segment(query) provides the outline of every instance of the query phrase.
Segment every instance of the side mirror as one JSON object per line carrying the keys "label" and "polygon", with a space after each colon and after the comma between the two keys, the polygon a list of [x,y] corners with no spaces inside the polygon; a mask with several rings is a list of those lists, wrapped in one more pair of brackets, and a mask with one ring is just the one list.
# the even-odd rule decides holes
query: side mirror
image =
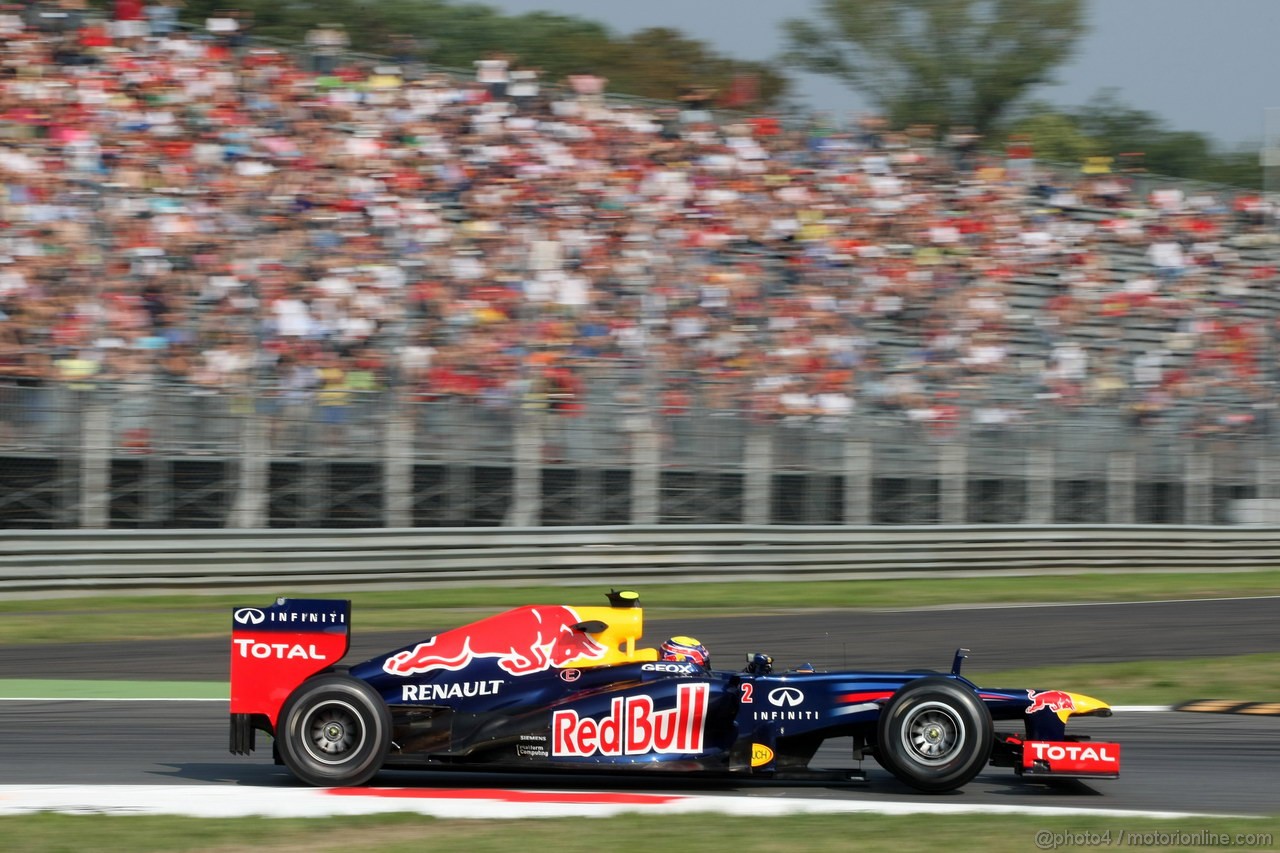
{"label": "side mirror", "polygon": [[749,674],[756,675],[766,675],[772,671],[773,658],[765,654],[748,652],[746,656],[747,665],[744,671]]}

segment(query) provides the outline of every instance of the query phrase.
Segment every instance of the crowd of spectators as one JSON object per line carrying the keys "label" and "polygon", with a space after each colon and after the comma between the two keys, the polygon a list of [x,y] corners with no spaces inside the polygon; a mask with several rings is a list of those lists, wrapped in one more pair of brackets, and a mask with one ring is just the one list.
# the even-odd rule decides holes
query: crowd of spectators
{"label": "crowd of spectators", "polygon": [[393,388],[413,401],[462,400],[497,409],[533,402],[572,416],[602,387],[628,412],[654,400],[663,414],[736,410],[839,431],[857,411],[900,417],[941,433],[961,424],[995,429],[1055,413],[1089,408],[1144,427],[1185,411],[1185,430],[1205,435],[1263,429],[1273,394],[1275,314],[1259,311],[1276,280],[1275,269],[1242,259],[1240,245],[1267,241],[1275,222],[1262,200],[1167,190],[1140,196],[1122,174],[1045,177],[1025,149],[985,153],[972,133],[890,128],[872,115],[848,123],[715,116],[700,102],[666,106],[605,99],[607,81],[585,74],[549,82],[511,56],[482,59],[472,80],[347,58],[341,28],[328,26],[295,56],[249,42],[234,16],[189,30],[176,26],[175,2],[117,4],[116,19],[100,20],[69,2],[0,9],[0,388],[85,387],[104,382],[256,396],[277,406],[316,405],[333,420],[356,394]]}

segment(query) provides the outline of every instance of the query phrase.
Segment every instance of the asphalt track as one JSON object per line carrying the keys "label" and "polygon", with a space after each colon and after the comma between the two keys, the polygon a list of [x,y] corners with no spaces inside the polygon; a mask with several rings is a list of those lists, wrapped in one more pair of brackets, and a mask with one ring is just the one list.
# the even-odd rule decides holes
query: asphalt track
{"label": "asphalt track", "polygon": [[[1280,813],[1275,784],[1280,758],[1280,719],[1160,712],[1121,712],[1111,719],[1078,721],[1073,730],[1122,743],[1122,777],[1112,781],[1036,784],[1018,779],[1011,771],[992,768],[962,790],[939,797],[951,803],[1252,814]],[[272,764],[269,745],[246,758],[228,754],[226,706],[220,702],[10,702],[0,702],[0,724],[5,732],[5,760],[0,766],[0,784],[228,785],[274,787],[299,785],[286,771]],[[576,778],[533,774],[480,774],[449,771],[384,771],[373,781],[374,785],[405,787],[513,787],[735,794],[772,797],[835,797],[886,801],[923,796],[910,791],[868,760],[866,781],[845,786],[699,783],[661,779]],[[845,753],[831,746],[818,757],[826,766],[854,766]]]}
{"label": "asphalt track", "polygon": [[[911,611],[830,611],[762,617],[648,622],[650,641],[667,633],[697,633],[726,666],[724,655],[752,649],[771,652],[783,666],[809,659],[819,666],[948,667],[953,647],[964,644],[975,651],[969,674],[981,682],[981,671],[1040,664],[1190,657],[1280,651],[1280,598],[1114,605]],[[1111,719],[1077,721],[1072,730],[1123,745],[1123,776],[1115,781],[1045,785],[1019,781],[1010,771],[990,769],[962,791],[943,796],[956,803],[1271,814],[1280,812],[1276,770],[1280,765],[1280,718],[1122,711]],[[0,701],[5,758],[0,764],[0,784],[182,784],[292,786],[292,777],[271,763],[269,748],[243,759],[227,753],[226,706],[220,702],[48,702]],[[0,649],[0,678],[225,679],[226,641],[191,640],[183,642],[48,646]],[[691,785],[655,779],[622,783],[614,779],[438,772],[383,772],[374,784],[404,786],[492,785],[727,793],[772,797],[796,796],[896,800],[917,796],[867,761],[868,781],[847,786]],[[366,657],[428,634],[359,635],[358,616],[352,659]],[[818,756],[824,764],[853,766],[843,753],[832,747]]]}

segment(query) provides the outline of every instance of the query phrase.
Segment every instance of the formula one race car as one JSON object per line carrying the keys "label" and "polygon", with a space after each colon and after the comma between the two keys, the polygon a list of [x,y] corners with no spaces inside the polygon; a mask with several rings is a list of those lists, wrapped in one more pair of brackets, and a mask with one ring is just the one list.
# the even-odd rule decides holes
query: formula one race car
{"label": "formula one race car", "polygon": [[[474,769],[633,771],[739,775],[780,779],[832,779],[832,773],[808,766],[819,746],[828,738],[851,737],[854,758],[871,757],[901,781],[924,792],[942,792],[965,785],[987,765],[1007,766],[1023,776],[1116,778],[1120,746],[1066,735],[1064,726],[1071,715],[1110,716],[1109,706],[1093,698],[1057,690],[980,688],[959,674],[965,650],[957,651],[951,672],[775,671],[767,654],[748,654],[745,671],[722,671],[695,656],[663,661],[657,649],[639,647],[643,617],[635,592],[610,592],[608,607],[532,605],[508,610],[349,667],[337,665],[349,649],[350,601],[281,598],[273,606],[234,608],[231,653],[231,752],[245,755],[254,749],[257,729],[272,734],[277,758],[305,783],[320,786],[361,785],[385,766],[462,766]],[[996,734],[992,720],[1021,722],[1018,733]],[[843,770],[842,780],[862,777]]]}

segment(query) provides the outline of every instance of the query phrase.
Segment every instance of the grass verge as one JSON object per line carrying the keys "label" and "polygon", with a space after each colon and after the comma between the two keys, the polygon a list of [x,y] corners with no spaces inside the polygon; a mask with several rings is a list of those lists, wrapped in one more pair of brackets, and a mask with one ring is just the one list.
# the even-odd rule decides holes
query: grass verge
{"label": "grass verge", "polygon": [[469,821],[443,820],[407,815],[313,819],[207,819],[45,814],[0,818],[0,832],[19,845],[7,849],[29,853],[94,850],[98,853],[169,851],[188,853],[254,853],[266,849],[286,853],[348,853],[353,850],[405,853],[466,850],[470,853],[504,853],[516,849],[552,849],[560,853],[645,853],[652,850],[719,850],[729,842],[738,853],[775,853],[797,851],[844,853],[851,849],[892,849],[897,853],[929,853],[941,849],[965,849],[1009,853],[1031,850],[1111,846],[1190,850],[1223,848],[1272,849],[1280,834],[1280,818],[1232,819],[1215,818],[1163,820],[1083,816],[1057,817],[969,815],[949,816],[812,815],[779,817],[747,822],[741,817],[706,815],[627,815],[606,819],[569,819]]}
{"label": "grass verge", "polygon": [[0,699],[82,700],[218,700],[227,701],[230,693],[229,684],[223,681],[147,681],[52,679],[0,679]]}
{"label": "grass verge", "polygon": [[[643,602],[652,616],[762,613],[805,608],[883,608],[965,604],[1143,600],[1280,594],[1280,570],[1258,572],[1115,574],[1056,576],[781,582],[702,583],[640,587]],[[227,634],[231,606],[269,603],[271,595],[245,593],[233,595],[141,596],[12,600],[0,602],[0,645],[212,636]],[[464,621],[473,613],[491,612],[524,603],[604,604],[602,591],[592,587],[440,588],[350,592],[339,589],[330,594],[296,593],[314,597],[350,597],[354,603],[354,622],[363,631],[421,628],[425,624],[451,625]]]}
{"label": "grass verge", "polygon": [[1093,696],[1114,705],[1171,704],[1202,698],[1228,699],[1244,702],[1274,702],[1280,680],[1280,653],[1257,654],[1210,658],[1062,665],[1002,671],[988,675],[976,669],[964,673],[984,687],[1034,687],[1038,689],[1062,689]]}

